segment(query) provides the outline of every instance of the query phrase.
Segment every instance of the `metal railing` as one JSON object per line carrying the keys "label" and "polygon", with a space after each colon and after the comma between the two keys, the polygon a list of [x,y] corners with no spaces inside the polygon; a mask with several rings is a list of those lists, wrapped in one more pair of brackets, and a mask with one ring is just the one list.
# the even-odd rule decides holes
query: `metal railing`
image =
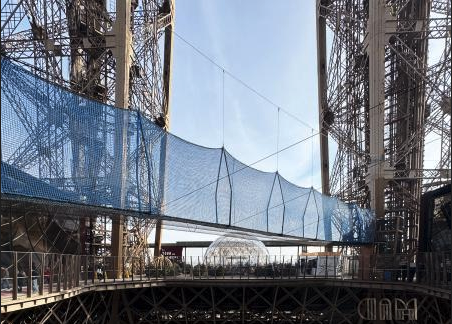
{"label": "metal railing", "polygon": [[[83,287],[108,283],[163,280],[199,280],[203,279],[226,280],[232,279],[247,280],[287,280],[320,279],[377,281],[384,282],[410,282],[432,286],[443,286],[451,283],[451,267],[450,256],[444,253],[424,253],[417,256],[415,262],[409,262],[404,255],[396,255],[389,257],[380,255],[285,256],[241,257],[215,257],[208,259],[202,257],[170,258],[162,256],[157,258],[123,257],[120,263],[116,262],[117,257],[108,256],[74,255],[31,252],[1,251],[2,271],[1,283],[2,299],[10,299],[14,300],[51,294]],[[122,265],[120,269],[114,268],[118,263]]]}

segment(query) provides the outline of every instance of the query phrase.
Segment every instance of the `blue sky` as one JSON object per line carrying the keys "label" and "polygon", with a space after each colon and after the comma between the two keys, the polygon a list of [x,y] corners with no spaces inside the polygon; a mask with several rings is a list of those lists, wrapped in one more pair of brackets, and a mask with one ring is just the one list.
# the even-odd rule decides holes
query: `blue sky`
{"label": "blue sky", "polygon": [[[175,29],[177,33],[235,75],[282,107],[317,129],[317,96],[315,18],[315,1],[288,1],[282,6],[276,6],[273,1],[195,1],[177,1]],[[222,147],[222,71],[202,57],[176,36],[173,50],[172,91],[170,131],[192,142],[209,147]],[[277,108],[262,99],[225,74],[225,147],[236,157],[246,163],[251,163],[266,155],[276,151],[277,131]],[[319,181],[311,182],[311,148],[314,143],[314,155],[318,157],[317,139],[283,153],[279,158],[279,171],[291,181],[304,186],[318,185]],[[288,145],[311,134],[311,129],[280,112],[280,148]],[[276,158],[271,158],[256,167],[266,171],[276,171]],[[318,173],[318,167],[313,172]]]}
{"label": "blue sky", "polygon": [[[268,0],[176,0],[175,30],[180,35],[226,69],[280,106],[316,129],[318,125],[315,6],[315,0],[289,0],[279,3]],[[174,36],[170,132],[196,144],[212,147],[221,147],[223,143],[222,133],[222,118],[223,72]],[[248,164],[276,151],[277,127],[277,108],[262,99],[225,74],[224,100],[225,114],[225,146],[236,158]],[[280,154],[278,171],[287,179],[300,186],[320,188],[319,145],[317,137]],[[312,130],[280,112],[280,149],[310,135]],[[439,135],[431,134],[426,139],[425,168],[433,168],[438,161]],[[443,40],[429,41],[429,62],[437,61],[444,47]],[[188,233],[165,231],[163,241],[209,238],[204,235],[197,237]],[[276,171],[276,158],[271,158],[255,166],[265,171]],[[330,142],[330,160],[334,158],[334,143]]]}
{"label": "blue sky", "polygon": [[[316,43],[315,20],[315,0],[307,1],[291,0],[280,3],[268,0],[251,0],[247,1],[231,0],[176,0],[175,31],[231,73],[245,82],[280,106],[316,129],[318,128],[317,109]],[[223,99],[223,72],[200,55],[180,39],[174,36],[170,128],[172,133],[196,144],[211,147],[221,147],[223,143],[222,117]],[[277,151],[277,130],[278,110],[225,73],[224,84],[224,102],[225,114],[224,145],[229,152],[242,162],[249,164]],[[318,156],[318,137],[279,154],[279,172],[287,179],[301,186],[319,188],[320,180]],[[311,135],[313,131],[280,111],[279,149]],[[162,240],[169,241],[213,238],[207,235],[165,230]],[[276,156],[254,166],[259,170],[276,172]],[[194,229],[187,225],[189,231]]]}
{"label": "blue sky", "polygon": [[[228,71],[248,84],[285,110],[296,116],[318,130],[315,1],[290,0],[278,5],[273,1],[226,1],[192,0],[194,1],[176,1],[175,32],[203,52]],[[176,36],[174,40],[172,74],[172,88],[170,122],[170,131],[186,140],[209,147],[221,147],[223,143],[222,124],[223,72]],[[225,73],[224,100],[225,117],[224,142],[226,149],[238,159],[248,164],[276,151],[277,141],[278,109],[261,98]],[[279,172],[290,181],[301,186],[318,188],[320,184],[319,153],[318,136],[279,155]],[[312,130],[280,111],[279,117],[279,149],[313,134]],[[208,236],[185,233],[182,238],[178,232],[164,231],[163,241],[194,239],[208,239]],[[276,171],[276,158],[269,158],[255,167],[265,171]]]}

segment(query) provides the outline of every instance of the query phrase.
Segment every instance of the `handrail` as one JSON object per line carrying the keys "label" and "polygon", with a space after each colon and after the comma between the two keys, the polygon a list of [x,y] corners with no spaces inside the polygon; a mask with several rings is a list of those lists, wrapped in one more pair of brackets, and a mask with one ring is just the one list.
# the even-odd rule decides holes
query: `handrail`
{"label": "handrail", "polygon": [[[2,298],[16,300],[66,291],[75,288],[91,286],[101,282],[105,283],[128,282],[148,282],[162,279],[169,280],[198,280],[202,279],[219,280],[253,280],[257,279],[274,280],[295,280],[314,279],[345,280],[360,280],[382,282],[410,282],[435,287],[451,284],[451,260],[447,253],[422,253],[417,255],[415,263],[408,263],[402,254],[389,257],[382,255],[363,255],[353,254],[349,255],[313,256],[259,256],[254,263],[250,257],[215,257],[210,260],[204,257],[170,258],[165,256],[153,258],[146,257],[123,257],[121,262],[117,263],[115,256],[76,255],[33,252],[1,251],[2,272],[1,277]],[[115,264],[122,264],[121,269],[114,269]]]}

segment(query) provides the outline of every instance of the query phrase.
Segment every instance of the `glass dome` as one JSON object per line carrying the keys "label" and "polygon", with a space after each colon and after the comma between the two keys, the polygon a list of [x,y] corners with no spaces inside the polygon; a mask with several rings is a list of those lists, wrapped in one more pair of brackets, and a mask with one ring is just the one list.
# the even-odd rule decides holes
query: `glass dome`
{"label": "glass dome", "polygon": [[261,264],[259,265],[265,264],[266,258],[269,259],[269,252],[263,243],[254,237],[250,236],[243,236],[228,234],[229,235],[222,236],[213,241],[206,251],[204,258],[207,264],[214,265],[232,265],[241,263],[244,264],[250,263],[252,265]]}

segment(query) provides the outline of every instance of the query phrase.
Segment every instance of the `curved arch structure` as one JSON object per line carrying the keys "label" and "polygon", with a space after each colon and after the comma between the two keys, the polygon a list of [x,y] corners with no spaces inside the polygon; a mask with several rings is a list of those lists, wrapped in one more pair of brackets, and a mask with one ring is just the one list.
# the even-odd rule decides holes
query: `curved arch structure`
{"label": "curved arch structure", "polygon": [[[205,224],[220,225],[284,236],[338,242],[368,243],[373,241],[374,217],[372,212],[352,204],[345,203],[336,198],[322,195],[312,188],[301,188],[289,182],[277,173],[267,173],[252,168],[240,162],[222,148],[207,148],[195,145],[166,132],[141,114],[132,110],[123,110],[78,96],[39,78],[2,58],[1,73],[1,147],[2,151],[1,184],[1,193],[45,199],[51,202],[62,202],[135,211],[151,217],[164,216],[168,218],[184,219]],[[127,148],[118,144],[118,127],[127,137]]]}

